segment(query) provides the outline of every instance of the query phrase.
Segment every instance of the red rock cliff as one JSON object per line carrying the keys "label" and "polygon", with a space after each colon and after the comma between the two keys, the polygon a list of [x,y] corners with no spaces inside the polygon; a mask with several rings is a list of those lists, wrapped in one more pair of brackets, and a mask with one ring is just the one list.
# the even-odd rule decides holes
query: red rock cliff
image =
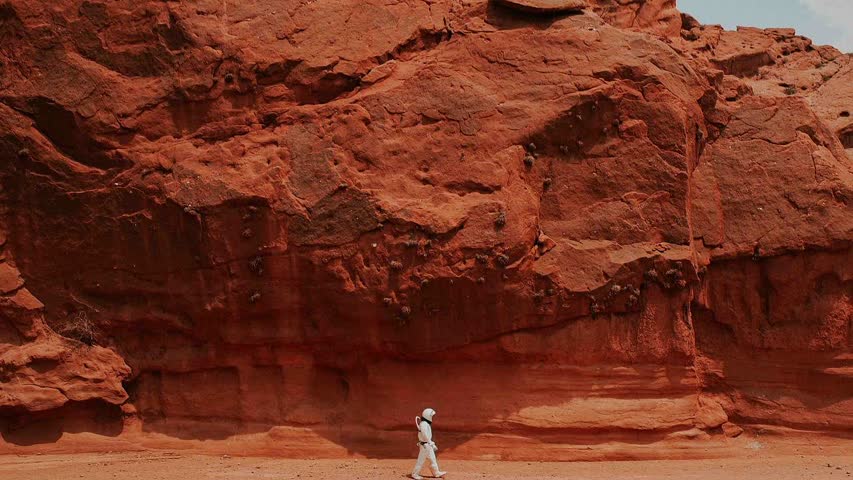
{"label": "red rock cliff", "polygon": [[65,0],[51,3],[0,1],[0,449],[44,445],[79,431],[149,445],[251,437],[255,451],[283,454],[408,455],[412,417],[427,404],[439,411],[442,450],[473,458],[585,458],[693,455],[685,446],[706,444],[742,428],[845,436],[853,429],[853,257],[853,195],[852,57],[784,30],[723,30],[678,14],[673,0],[594,0],[587,8],[546,15],[480,0],[195,2]]}

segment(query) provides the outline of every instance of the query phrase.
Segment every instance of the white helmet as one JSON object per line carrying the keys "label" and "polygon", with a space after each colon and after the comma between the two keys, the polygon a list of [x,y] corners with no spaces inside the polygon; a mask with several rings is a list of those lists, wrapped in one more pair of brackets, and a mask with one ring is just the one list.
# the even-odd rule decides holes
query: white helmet
{"label": "white helmet", "polygon": [[433,418],[433,416],[437,413],[431,408],[427,408],[423,410],[422,414],[422,418],[427,420],[431,422]]}

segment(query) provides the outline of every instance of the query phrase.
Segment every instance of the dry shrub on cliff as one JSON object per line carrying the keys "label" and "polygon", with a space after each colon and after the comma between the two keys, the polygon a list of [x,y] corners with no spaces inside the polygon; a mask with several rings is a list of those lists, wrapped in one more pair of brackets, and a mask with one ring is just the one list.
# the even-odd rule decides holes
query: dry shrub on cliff
{"label": "dry shrub on cliff", "polygon": [[256,256],[251,259],[249,263],[249,270],[257,276],[262,276],[264,271],[263,264],[263,258],[260,256]]}
{"label": "dry shrub on cliff", "polygon": [[13,376],[16,370],[15,364],[5,362],[0,360],[0,382],[9,382]]}
{"label": "dry shrub on cliff", "polygon": [[66,322],[59,332],[63,336],[76,340],[91,346],[95,344],[95,328],[93,323],[88,317],[86,311],[78,311],[69,315]]}
{"label": "dry shrub on cliff", "polygon": [[496,261],[499,266],[504,267],[508,266],[510,263],[510,259],[507,255],[503,254],[499,254],[496,258]]}
{"label": "dry shrub on cliff", "polygon": [[495,226],[499,229],[504,227],[505,226],[507,221],[506,214],[504,211],[500,211],[494,221]]}

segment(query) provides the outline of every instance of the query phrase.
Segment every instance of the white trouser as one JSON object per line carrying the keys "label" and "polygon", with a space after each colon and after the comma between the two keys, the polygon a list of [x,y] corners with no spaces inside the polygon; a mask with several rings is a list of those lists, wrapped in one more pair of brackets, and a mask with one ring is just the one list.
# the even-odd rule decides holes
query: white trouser
{"label": "white trouser", "polygon": [[429,444],[423,445],[419,443],[420,450],[415,467],[413,471],[413,475],[418,475],[420,472],[426,460],[429,459],[431,468],[434,474],[437,474],[440,470],[437,461],[434,448]]}

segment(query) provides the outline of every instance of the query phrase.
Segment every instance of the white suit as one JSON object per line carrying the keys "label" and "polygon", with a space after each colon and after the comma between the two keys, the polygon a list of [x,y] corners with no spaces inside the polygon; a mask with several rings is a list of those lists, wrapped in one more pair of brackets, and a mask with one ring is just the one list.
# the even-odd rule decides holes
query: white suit
{"label": "white suit", "polygon": [[431,468],[435,477],[442,477],[446,474],[440,470],[437,461],[435,453],[437,447],[432,438],[432,431],[431,427],[432,419],[435,414],[434,410],[428,408],[423,411],[423,417],[416,417],[416,424],[418,428],[418,439],[419,453],[415,467],[412,474],[413,479],[421,479],[419,474],[426,460],[429,459]]}

